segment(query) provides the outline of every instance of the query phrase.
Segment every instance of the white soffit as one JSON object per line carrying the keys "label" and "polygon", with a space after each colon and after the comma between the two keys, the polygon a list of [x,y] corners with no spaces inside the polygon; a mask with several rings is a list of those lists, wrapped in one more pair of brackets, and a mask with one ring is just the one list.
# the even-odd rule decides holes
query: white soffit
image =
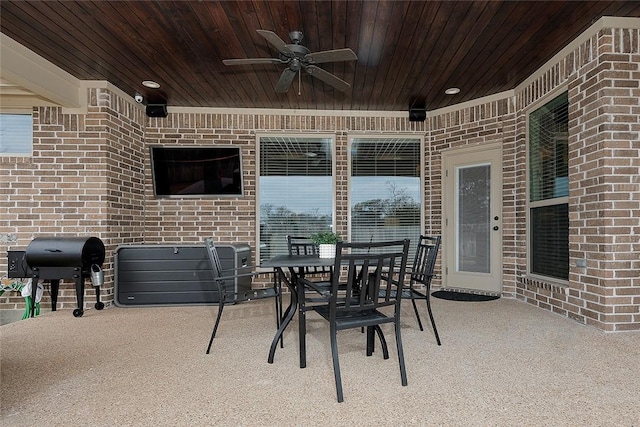
{"label": "white soffit", "polygon": [[80,80],[66,72],[4,34],[0,33],[0,104],[2,108],[26,106],[55,105],[76,108],[81,107],[80,96]]}

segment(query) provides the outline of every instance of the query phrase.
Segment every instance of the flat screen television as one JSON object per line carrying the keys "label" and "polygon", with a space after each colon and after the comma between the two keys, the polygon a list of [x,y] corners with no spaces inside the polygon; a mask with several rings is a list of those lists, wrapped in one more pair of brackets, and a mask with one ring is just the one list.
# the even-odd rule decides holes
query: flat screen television
{"label": "flat screen television", "polygon": [[167,146],[154,146],[150,148],[154,192],[157,197],[197,197],[220,196],[239,196],[243,194],[241,148],[234,146],[191,146],[187,147]]}

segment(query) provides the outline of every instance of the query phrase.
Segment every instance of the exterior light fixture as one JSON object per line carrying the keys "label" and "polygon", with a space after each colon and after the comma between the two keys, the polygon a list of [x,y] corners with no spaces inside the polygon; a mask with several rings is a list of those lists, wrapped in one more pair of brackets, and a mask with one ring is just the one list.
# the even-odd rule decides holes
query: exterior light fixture
{"label": "exterior light fixture", "polygon": [[455,87],[453,87],[445,90],[445,94],[450,95],[454,95],[459,93],[460,91],[460,89]]}

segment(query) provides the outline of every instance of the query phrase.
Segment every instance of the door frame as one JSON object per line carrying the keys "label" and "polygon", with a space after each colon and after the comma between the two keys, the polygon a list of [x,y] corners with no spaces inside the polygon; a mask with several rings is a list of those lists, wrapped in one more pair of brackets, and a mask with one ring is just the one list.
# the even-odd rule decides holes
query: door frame
{"label": "door frame", "polygon": [[[502,264],[503,250],[502,244],[503,202],[502,185],[503,155],[501,142],[456,148],[442,151],[442,188],[441,192],[442,208],[443,251],[442,256],[442,288],[452,288],[471,291],[476,293],[501,294],[503,287],[503,268]],[[490,273],[455,272],[456,265],[455,261],[459,242],[455,241],[456,237],[456,213],[455,200],[456,196],[455,179],[455,167],[466,163],[470,165],[487,163],[491,163],[491,221],[490,225],[491,253]],[[477,286],[468,285],[464,286],[459,283],[459,279],[463,276],[470,279],[464,283],[472,283]],[[498,230],[492,229],[499,226]]]}

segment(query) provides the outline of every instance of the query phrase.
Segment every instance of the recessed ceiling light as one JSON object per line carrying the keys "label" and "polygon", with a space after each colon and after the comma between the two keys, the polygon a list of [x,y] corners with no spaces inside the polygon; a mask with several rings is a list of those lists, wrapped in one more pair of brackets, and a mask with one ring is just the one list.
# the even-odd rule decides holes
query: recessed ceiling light
{"label": "recessed ceiling light", "polygon": [[445,94],[450,95],[454,95],[459,93],[460,91],[460,89],[455,87],[453,87],[445,90]]}
{"label": "recessed ceiling light", "polygon": [[146,80],[142,82],[142,85],[149,88],[153,88],[156,89],[160,87],[160,84],[154,81],[148,80]]}

